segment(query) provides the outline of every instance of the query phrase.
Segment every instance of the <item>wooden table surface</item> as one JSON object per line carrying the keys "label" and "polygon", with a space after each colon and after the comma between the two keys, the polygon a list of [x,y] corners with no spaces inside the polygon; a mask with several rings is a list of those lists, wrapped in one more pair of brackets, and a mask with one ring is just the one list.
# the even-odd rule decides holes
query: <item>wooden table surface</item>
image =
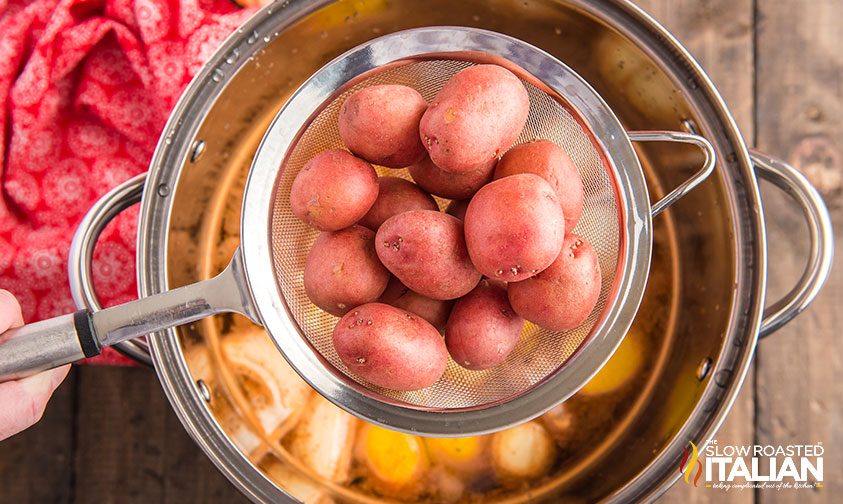
{"label": "wooden table surface", "polygon": [[[843,104],[843,0],[638,0],[640,4],[678,38],[702,64],[730,106],[748,144],[790,161],[804,173],[825,197],[835,223],[839,257],[843,256]],[[0,444],[0,503],[88,502],[244,502],[191,441],[170,408],[152,370],[86,367],[75,369],[54,396],[38,426]],[[825,488],[819,491],[725,492],[675,485],[661,501],[674,503],[713,502],[836,502],[843,491],[843,466],[840,455],[843,444],[843,381],[843,355],[835,339],[843,330],[843,262],[839,258],[824,290],[808,311],[759,346],[752,370],[731,413],[717,437],[720,443],[796,444],[822,442],[825,447]],[[803,267],[805,230],[799,212],[767,184],[763,187],[770,246],[769,297],[781,295],[796,281]]]}

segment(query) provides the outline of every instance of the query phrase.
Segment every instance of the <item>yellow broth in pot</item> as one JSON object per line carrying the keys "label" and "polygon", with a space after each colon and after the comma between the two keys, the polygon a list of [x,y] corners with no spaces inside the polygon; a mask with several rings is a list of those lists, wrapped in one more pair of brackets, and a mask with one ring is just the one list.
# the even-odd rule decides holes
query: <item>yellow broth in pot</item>
{"label": "yellow broth in pot", "polygon": [[[205,341],[185,342],[187,363],[196,379],[202,379],[213,392],[211,407],[228,435],[267,475],[293,496],[305,502],[517,502],[570,492],[576,495],[576,481],[614,442],[643,403],[661,365],[672,324],[670,316],[675,289],[670,220],[663,219],[656,226],[654,264],[642,308],[632,328],[611,360],[578,394],[536,420],[496,434],[452,439],[434,439],[397,433],[360,421],[318,396],[291,369],[264,331],[238,315],[223,315],[206,322]],[[209,229],[202,261],[209,274],[222,268],[238,243],[239,200],[243,177],[231,177],[229,190],[219,191],[217,227]]]}
{"label": "yellow broth in pot", "polygon": [[[602,476],[590,471],[615,445],[646,403],[663,367],[674,328],[678,286],[675,239],[670,211],[654,221],[654,247],[651,274],[642,305],[633,327],[611,360],[579,393],[540,418],[504,432],[467,438],[433,439],[392,432],[355,419],[316,394],[290,368],[264,331],[238,315],[222,315],[201,321],[182,333],[185,356],[194,379],[203,381],[212,395],[209,405],[228,436],[264,473],[292,496],[306,503],[357,502],[519,502],[568,499],[581,502],[578,489],[586,479]],[[239,243],[239,223],[243,186],[254,149],[263,134],[265,125],[293,88],[313,70],[306,65],[286,65],[276,93],[265,97],[266,104],[254,105],[254,127],[231,139],[226,131],[228,123],[203,133],[211,146],[214,135],[224,136],[223,151],[213,162],[226,165],[220,175],[204,181],[211,198],[203,202],[205,214],[193,226],[175,224],[167,247],[197,259],[198,264],[171,266],[170,275],[177,278],[209,277],[225,267]],[[283,36],[292,40],[345,38],[338,45],[354,44],[376,33],[379,9],[386,9],[386,2],[351,2],[340,2]],[[333,55],[320,52],[320,44],[290,45],[289,60],[323,62]],[[336,27],[357,22],[355,13],[364,7],[376,11],[364,19],[372,30],[356,30],[352,37]],[[540,46],[555,45],[560,32],[547,29],[547,41],[532,27],[541,20],[541,16],[524,21]],[[657,181],[648,171],[647,151],[640,151],[653,199],[662,194]],[[258,58],[270,75],[284,62]],[[577,55],[593,53],[573,50],[566,60],[576,64]],[[607,64],[600,76],[609,79],[614,67]],[[220,108],[240,106],[236,100],[220,102]],[[600,53],[611,57],[615,45],[607,45]],[[456,17],[462,10],[451,2],[446,4]],[[477,20],[466,13],[466,25]],[[255,85],[254,80],[239,83],[244,86]],[[176,208],[173,215],[187,215]]]}

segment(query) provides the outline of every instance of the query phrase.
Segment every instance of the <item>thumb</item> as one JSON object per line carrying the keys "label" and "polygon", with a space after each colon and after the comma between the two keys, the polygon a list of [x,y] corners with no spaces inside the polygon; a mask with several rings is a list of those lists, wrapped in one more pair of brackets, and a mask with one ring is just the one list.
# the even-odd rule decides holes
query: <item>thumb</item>
{"label": "thumb", "polygon": [[21,308],[15,296],[9,291],[4,289],[0,289],[0,333],[11,327],[18,327],[23,325],[23,320]]}

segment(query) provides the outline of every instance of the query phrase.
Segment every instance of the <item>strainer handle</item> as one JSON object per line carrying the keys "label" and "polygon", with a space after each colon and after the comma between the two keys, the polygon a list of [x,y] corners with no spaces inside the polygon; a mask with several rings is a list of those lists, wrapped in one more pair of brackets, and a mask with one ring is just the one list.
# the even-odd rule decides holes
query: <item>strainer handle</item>
{"label": "strainer handle", "polygon": [[780,300],[766,307],[759,334],[760,339],[765,337],[779,329],[807,308],[817,295],[829,276],[833,258],[833,229],[828,209],[819,193],[797,169],[783,161],[751,149],[750,156],[758,176],[772,183],[785,192],[799,205],[807,222],[810,239],[810,248],[807,265],[797,284]]}
{"label": "strainer handle", "polygon": [[246,283],[241,254],[239,248],[227,268],[216,277],[94,312],[83,310],[9,330],[0,335],[0,382],[25,377],[55,367],[99,354],[101,348],[137,337],[198,320],[217,313],[238,312],[258,321]]}
{"label": "strainer handle", "polygon": [[[92,206],[78,226],[70,246],[68,257],[68,273],[71,296],[78,309],[93,312],[101,310],[102,306],[94,289],[92,269],[93,255],[96,243],[103,230],[119,213],[140,202],[146,179],[146,172],[127,180],[110,190]],[[145,339],[139,338],[132,340],[116,343],[113,347],[121,353],[139,363],[151,366],[152,362]]]}
{"label": "strainer handle", "polygon": [[661,199],[651,206],[651,216],[656,216],[680,199],[706,179],[713,172],[716,161],[716,156],[714,148],[708,140],[701,136],[693,133],[670,131],[629,131],[628,136],[633,142],[650,142],[654,141],[665,142],[677,142],[695,145],[703,151],[705,158],[702,168],[692,176],[674,189]]}

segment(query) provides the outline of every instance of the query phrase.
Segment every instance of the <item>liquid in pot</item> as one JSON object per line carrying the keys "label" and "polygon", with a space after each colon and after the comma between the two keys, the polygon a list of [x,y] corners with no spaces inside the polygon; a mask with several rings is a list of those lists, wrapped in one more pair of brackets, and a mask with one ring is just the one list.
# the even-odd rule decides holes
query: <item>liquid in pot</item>
{"label": "liquid in pot", "polygon": [[[304,502],[519,502],[564,491],[576,495],[578,477],[613,444],[628,420],[640,406],[659,368],[671,322],[666,315],[674,293],[669,226],[656,226],[654,265],[642,308],[632,328],[611,360],[578,394],[534,421],[499,433],[457,439],[434,439],[397,433],[357,420],[318,395],[291,369],[264,331],[239,315],[221,315],[205,323],[203,341],[185,341],[185,355],[194,378],[203,380],[212,393],[210,406],[227,434],[248,457],[282,488]],[[202,245],[204,262],[211,272],[223,267],[238,244],[239,191],[243,180],[233,180],[230,190],[220,192],[222,210],[210,240]]]}
{"label": "liquid in pot", "polygon": [[[290,368],[263,331],[235,314],[215,317],[181,333],[187,361],[194,378],[203,380],[211,392],[210,408],[227,434],[257,467],[289,494],[304,502],[521,502],[586,495],[587,480],[602,476],[590,470],[618,442],[623,432],[644,407],[667,355],[677,297],[675,249],[669,215],[655,222],[653,266],[642,307],[632,329],[611,361],[580,393],[537,420],[502,433],[454,440],[435,440],[394,433],[363,423],[338,409],[310,390]],[[207,181],[215,192],[199,230],[177,231],[170,235],[170,248],[195,248],[203,278],[216,273],[227,263],[239,242],[239,222],[243,183],[253,149],[263,130],[259,126],[245,138],[227,141],[220,162],[228,165],[222,177]],[[345,45],[356,43],[334,25],[358,22],[373,28],[354,32],[354,37],[368,37],[381,32],[377,14],[328,18],[317,14],[287,35],[299,40],[344,38]],[[290,59],[323,62],[334,54],[323,53],[320,44],[287,45]],[[304,66],[285,66],[286,89],[265,98],[267,102],[283,103],[284,94],[311,70]],[[536,30],[535,18],[524,38],[544,34],[555,42],[561,34],[551,26],[545,31]],[[465,24],[472,24],[482,17],[459,10],[450,17],[465,14]],[[658,196],[654,180],[648,180],[654,197]],[[262,60],[267,68],[284,62]],[[372,1],[368,6],[374,8],[387,5]],[[215,130],[225,135],[228,123]],[[317,25],[326,31],[307,31]],[[543,39],[529,40],[545,47]],[[586,49],[578,54],[594,54]]]}

